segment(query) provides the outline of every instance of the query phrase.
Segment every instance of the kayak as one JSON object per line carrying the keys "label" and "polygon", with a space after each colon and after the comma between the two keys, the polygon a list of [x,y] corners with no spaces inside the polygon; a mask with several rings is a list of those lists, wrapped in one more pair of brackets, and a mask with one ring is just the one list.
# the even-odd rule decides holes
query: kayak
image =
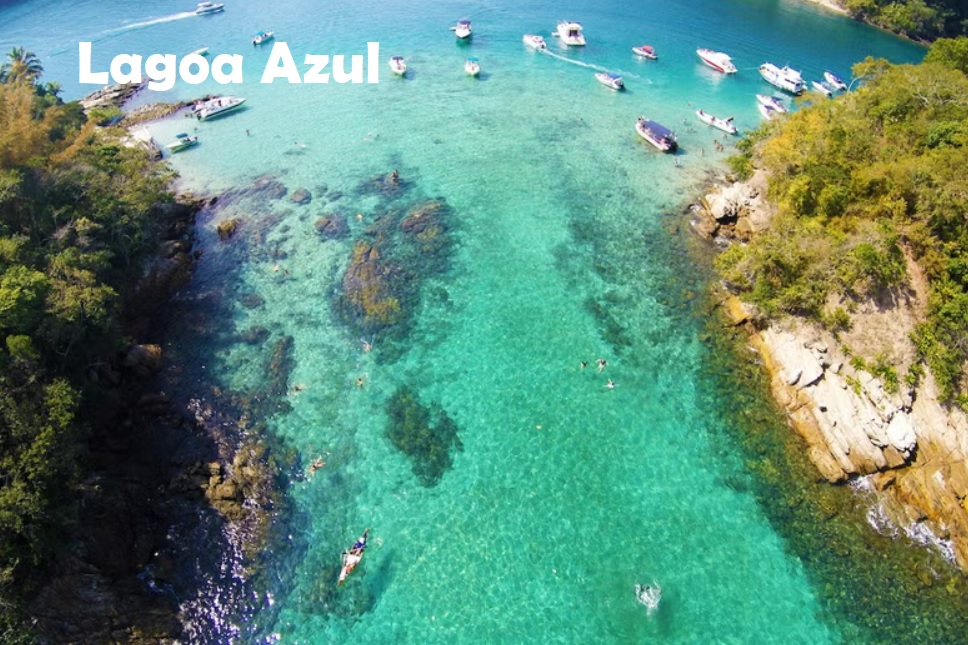
{"label": "kayak", "polygon": [[343,553],[342,562],[342,566],[337,585],[341,585],[349,575],[361,561],[367,544],[368,529],[366,529],[362,535],[358,538],[352,547]]}

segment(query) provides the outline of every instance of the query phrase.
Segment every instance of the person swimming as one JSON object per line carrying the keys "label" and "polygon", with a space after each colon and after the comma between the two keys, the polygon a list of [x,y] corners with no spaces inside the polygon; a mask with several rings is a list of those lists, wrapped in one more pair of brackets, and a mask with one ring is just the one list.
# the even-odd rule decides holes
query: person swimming
{"label": "person swimming", "polygon": [[607,364],[607,362],[604,358],[599,358],[596,362],[597,366],[597,370],[600,374],[602,372]]}

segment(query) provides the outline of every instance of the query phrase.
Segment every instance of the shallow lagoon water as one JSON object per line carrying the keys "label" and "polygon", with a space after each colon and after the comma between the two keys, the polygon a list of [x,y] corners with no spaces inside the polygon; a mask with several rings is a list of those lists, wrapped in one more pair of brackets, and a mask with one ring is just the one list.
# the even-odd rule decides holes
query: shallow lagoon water
{"label": "shallow lagoon water", "polygon": [[[72,98],[86,92],[76,81],[76,40],[93,40],[98,70],[117,52],[185,53],[199,47],[246,56],[244,86],[180,85],[159,99],[176,100],[219,91],[246,96],[245,110],[204,124],[178,116],[149,126],[159,142],[185,130],[199,135],[200,145],[171,159],[184,190],[213,194],[272,174],[292,192],[304,187],[314,195],[308,206],[270,199],[242,200],[201,218],[200,242],[205,254],[184,303],[218,299],[208,335],[174,321],[169,351],[183,363],[185,395],[212,385],[251,392],[264,383],[266,354],[278,339],[292,337],[289,408],[264,420],[276,443],[287,448],[288,502],[255,594],[232,587],[231,566],[204,590],[206,601],[184,604],[195,641],[296,642],[878,642],[886,637],[830,599],[854,583],[835,567],[804,564],[805,549],[822,550],[828,526],[816,526],[817,540],[793,540],[783,516],[763,500],[773,481],[733,429],[750,409],[726,402],[718,353],[704,342],[696,305],[705,277],[686,250],[682,209],[729,151],[732,143],[694,118],[695,108],[734,118],[742,131],[760,123],[753,94],[771,90],[755,71],[766,60],[801,68],[809,81],[829,68],[848,78],[850,65],[868,55],[915,63],[924,50],[808,5],[765,0],[659,3],[412,3],[400,5],[282,1],[267,8],[229,1],[223,14],[198,18],[182,3],[69,2],[50,0],[5,5],[0,46],[27,45]],[[354,241],[374,239],[370,226],[432,198],[445,201],[447,248],[432,261],[415,254],[405,337],[369,336],[375,350],[363,353],[358,331],[333,311]],[[270,49],[249,46],[253,32],[271,28],[296,53],[363,54],[368,40],[381,42],[380,84],[308,86],[257,82]],[[460,444],[435,486],[422,486],[409,461],[387,438],[387,401],[404,386],[457,425]],[[658,154],[636,136],[632,124],[641,114],[677,129],[682,150],[675,156]],[[334,587],[340,552],[367,526],[372,539],[363,564],[343,588]],[[584,50],[565,49],[549,34],[561,17],[583,21],[589,44]],[[726,78],[702,66],[693,52],[700,45],[729,52],[740,72]],[[314,226],[324,213],[347,217],[349,237],[323,241]],[[636,583],[662,585],[663,602],[652,616],[634,598]],[[228,245],[216,241],[215,223],[231,215],[243,221],[240,235]],[[598,68],[623,74],[629,91],[616,94],[594,81]],[[255,326],[269,330],[262,347],[231,341],[231,335]],[[473,20],[474,41],[460,45],[447,29],[461,17]],[[526,33],[543,33],[554,56],[529,51],[519,40]],[[410,71],[403,79],[391,76],[385,59],[405,55]],[[392,168],[404,179],[400,190],[372,190]],[[629,49],[646,41],[658,50],[658,61],[638,60]],[[462,63],[469,54],[481,59],[481,79],[467,78]],[[327,464],[307,481],[302,469],[319,454]],[[883,612],[884,597],[873,596],[869,613]],[[262,306],[243,306],[247,294],[259,294]]]}

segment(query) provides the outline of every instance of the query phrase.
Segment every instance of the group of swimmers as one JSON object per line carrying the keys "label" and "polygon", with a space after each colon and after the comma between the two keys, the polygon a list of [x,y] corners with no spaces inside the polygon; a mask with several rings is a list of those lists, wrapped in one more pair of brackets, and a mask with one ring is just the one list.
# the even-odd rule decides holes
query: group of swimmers
{"label": "group of swimmers", "polygon": [[[608,364],[606,359],[602,358],[598,358],[596,361],[597,372],[602,373],[605,368]],[[616,385],[612,379],[607,379],[605,387],[609,389],[614,389]],[[588,364],[588,361],[582,360],[580,363],[580,369],[583,373]]]}

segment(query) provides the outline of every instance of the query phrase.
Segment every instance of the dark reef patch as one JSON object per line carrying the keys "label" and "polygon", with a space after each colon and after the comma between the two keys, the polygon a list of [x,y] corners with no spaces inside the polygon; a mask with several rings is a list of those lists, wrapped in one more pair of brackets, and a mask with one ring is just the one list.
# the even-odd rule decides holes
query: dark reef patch
{"label": "dark reef patch", "polygon": [[433,487],[438,483],[444,472],[452,467],[453,461],[451,454],[452,449],[461,450],[462,446],[456,424],[437,403],[426,407],[420,403],[415,392],[407,386],[403,386],[387,401],[387,412],[389,419],[387,435],[393,445],[412,460],[412,470],[424,487]]}

